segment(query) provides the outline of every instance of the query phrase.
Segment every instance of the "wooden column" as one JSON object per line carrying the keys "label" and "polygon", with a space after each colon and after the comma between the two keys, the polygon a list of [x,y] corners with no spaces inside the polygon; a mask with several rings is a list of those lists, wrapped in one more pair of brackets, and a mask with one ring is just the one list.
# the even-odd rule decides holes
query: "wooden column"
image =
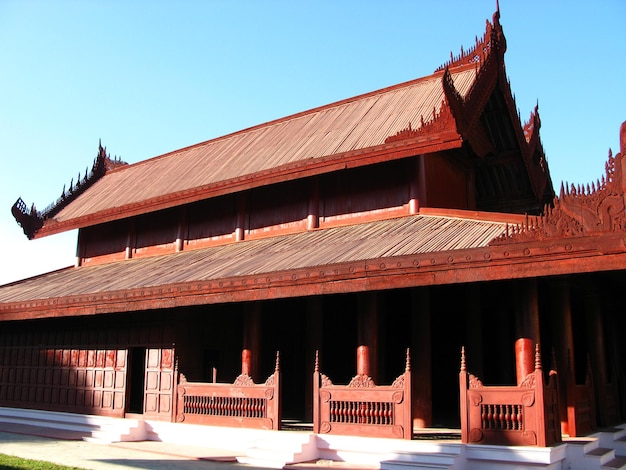
{"label": "wooden column", "polygon": [[241,241],[245,239],[246,219],[247,204],[246,203],[246,195],[242,193],[239,197],[235,231],[234,233],[236,241]]}
{"label": "wooden column", "polygon": [[473,365],[472,370],[478,377],[483,377],[484,366],[483,349],[483,324],[481,298],[480,288],[478,284],[469,284],[465,286],[464,294],[465,296],[465,309],[467,330],[466,349],[471,352]]}
{"label": "wooden column", "polygon": [[606,324],[606,335],[607,349],[609,356],[609,363],[613,364],[613,371],[612,382],[615,382],[619,393],[618,398],[620,405],[620,421],[626,418],[626,382],[625,369],[626,348],[622,339],[623,332],[626,330],[626,325],[621,310],[621,292],[613,285],[605,286],[603,294],[604,316]]}
{"label": "wooden column", "polygon": [[586,341],[592,366],[594,384],[597,408],[597,415],[600,425],[605,426],[617,423],[613,423],[609,416],[610,412],[607,406],[610,398],[605,395],[605,387],[608,381],[608,373],[606,357],[605,340],[603,321],[602,297],[597,287],[586,284],[586,288],[584,298],[584,309]]}
{"label": "wooden column", "polygon": [[371,378],[377,383],[378,379],[379,366],[378,359],[379,350],[378,306],[378,292],[366,292],[358,295],[358,315],[357,338],[358,342],[357,346],[368,346],[369,349]]}
{"label": "wooden column", "polygon": [[308,212],[307,221],[307,230],[311,230],[315,229],[319,227],[319,187],[318,178],[316,177],[312,179],[310,186],[310,192]]}
{"label": "wooden column", "polygon": [[179,252],[184,250],[184,244],[186,240],[187,236],[186,208],[184,206],[180,211],[180,217],[177,232],[177,236],[175,245],[175,251]]}
{"label": "wooden column", "polygon": [[538,298],[537,282],[535,278],[514,281],[515,322],[515,332],[516,338],[529,338],[535,343],[540,343],[539,315]]}
{"label": "wooden column", "polygon": [[424,428],[432,426],[432,367],[430,290],[426,287],[412,289],[412,319],[411,326],[412,333],[411,337],[412,387],[412,400],[413,426],[419,428]]}
{"label": "wooden column", "polygon": [[427,207],[428,204],[427,191],[425,160],[424,154],[417,156],[417,165],[416,163],[417,173],[416,177],[417,179],[416,196],[418,200],[420,206]]}
{"label": "wooden column", "polygon": [[420,191],[421,189],[423,193],[423,182],[420,178],[421,172],[423,168],[420,170],[421,165],[420,162],[420,157],[416,157],[413,164],[414,171],[413,174],[413,178],[410,178],[409,187],[409,200],[408,204],[409,214],[413,215],[418,214],[420,205],[420,200],[421,196]]}
{"label": "wooden column", "polygon": [[[315,352],[322,349],[323,339],[323,296],[315,296],[307,299],[306,304],[306,349],[305,354],[307,367],[315,363]],[[311,373],[304,374],[306,378],[305,393],[305,418],[308,422],[313,420],[313,378]]]}
{"label": "wooden column", "polygon": [[130,219],[126,242],[125,255],[125,259],[131,259],[133,255],[136,243],[135,223],[134,219]]}
{"label": "wooden column", "polygon": [[518,385],[523,381],[526,376],[534,371],[534,345],[540,343],[539,317],[537,282],[535,278],[514,281],[515,316],[515,350],[516,380]]}
{"label": "wooden column", "polygon": [[[256,382],[260,379],[258,376],[261,347],[261,304],[257,302],[253,302],[244,304],[243,339],[243,350],[249,351],[250,358],[247,360],[251,378]],[[243,360],[242,362],[242,370],[243,368]]]}
{"label": "wooden column", "polygon": [[563,434],[570,434],[568,426],[569,416],[575,412],[574,407],[568,405],[567,386],[568,363],[573,374],[575,370],[574,355],[574,347],[570,290],[570,284],[568,278],[559,278],[548,282],[547,289],[550,314],[550,329],[552,333],[552,342],[554,346],[559,383],[561,428]]}

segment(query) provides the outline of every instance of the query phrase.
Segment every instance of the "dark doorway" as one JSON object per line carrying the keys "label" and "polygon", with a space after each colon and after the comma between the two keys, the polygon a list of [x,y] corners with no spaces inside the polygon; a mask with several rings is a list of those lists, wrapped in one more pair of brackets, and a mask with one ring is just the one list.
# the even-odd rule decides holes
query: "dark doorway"
{"label": "dark doorway", "polygon": [[146,356],[146,348],[130,348],[129,353],[128,365],[129,365],[127,384],[128,384],[127,400],[127,413],[131,413],[142,414],[144,407],[145,370]]}

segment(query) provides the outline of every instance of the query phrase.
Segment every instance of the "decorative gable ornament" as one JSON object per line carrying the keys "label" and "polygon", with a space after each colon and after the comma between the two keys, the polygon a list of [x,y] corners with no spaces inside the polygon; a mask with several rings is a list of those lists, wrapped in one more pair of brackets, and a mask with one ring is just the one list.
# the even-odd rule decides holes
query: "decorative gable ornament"
{"label": "decorative gable ornament", "polygon": [[559,197],[555,198],[552,206],[546,206],[541,216],[527,216],[525,222],[519,225],[507,226],[505,234],[492,241],[492,245],[510,243],[542,240],[557,237],[564,238],[588,236],[600,233],[619,232],[626,231],[626,207],[625,203],[626,193],[625,164],[624,156],[626,153],[626,122],[623,122],[620,131],[620,143],[621,151],[614,157],[610,149],[605,167],[605,177],[590,185],[582,186],[562,184]]}

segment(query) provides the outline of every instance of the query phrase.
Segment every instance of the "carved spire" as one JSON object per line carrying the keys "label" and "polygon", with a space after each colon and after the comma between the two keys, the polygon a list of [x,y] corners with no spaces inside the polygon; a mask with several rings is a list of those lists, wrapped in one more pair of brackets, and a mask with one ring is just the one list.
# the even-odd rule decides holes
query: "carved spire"
{"label": "carved spire", "polygon": [[319,373],[319,350],[316,350],[315,353],[315,359],[314,368],[314,372]]}
{"label": "carved spire", "polygon": [[275,372],[279,372],[280,368],[280,353],[278,350],[276,353],[275,368]]}
{"label": "carved spire", "polygon": [[410,372],[411,368],[410,357],[410,348],[407,348],[406,353],[405,368],[405,372]]}
{"label": "carved spire", "polygon": [[506,43],[499,20],[500,16],[498,4],[497,9],[492,18],[492,22],[486,21],[486,31],[481,39],[475,38],[475,44],[470,48],[466,50],[462,47],[459,55],[455,55],[451,52],[449,61],[443,64],[435,70],[435,74],[448,68],[452,68],[465,65],[476,64],[480,67],[484,64],[491,53],[496,50],[503,55],[506,48]]}
{"label": "carved spire", "polygon": [[467,370],[466,367],[466,361],[465,348],[463,345],[461,348],[461,363],[460,370],[461,372],[465,372]]}

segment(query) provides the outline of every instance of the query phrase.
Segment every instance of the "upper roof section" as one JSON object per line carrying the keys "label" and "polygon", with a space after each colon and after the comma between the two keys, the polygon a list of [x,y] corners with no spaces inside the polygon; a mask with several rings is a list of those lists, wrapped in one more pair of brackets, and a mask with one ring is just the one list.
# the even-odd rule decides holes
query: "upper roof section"
{"label": "upper roof section", "polygon": [[[120,219],[268,184],[398,158],[461,147],[464,142],[469,142],[480,157],[493,150],[478,120],[500,76],[504,76],[503,55],[506,48],[497,11],[492,23],[488,22],[484,37],[476,42],[476,46],[438,69],[432,75],[279,119],[134,164],[99,172],[79,193],[60,200],[49,210],[40,212],[18,199],[12,212],[29,238],[37,237]],[[513,102],[509,118],[516,123],[518,144],[526,148],[532,140],[519,122]],[[540,199],[541,187],[550,179],[544,164],[543,173],[535,191]],[[538,159],[529,153],[527,167]]]}

